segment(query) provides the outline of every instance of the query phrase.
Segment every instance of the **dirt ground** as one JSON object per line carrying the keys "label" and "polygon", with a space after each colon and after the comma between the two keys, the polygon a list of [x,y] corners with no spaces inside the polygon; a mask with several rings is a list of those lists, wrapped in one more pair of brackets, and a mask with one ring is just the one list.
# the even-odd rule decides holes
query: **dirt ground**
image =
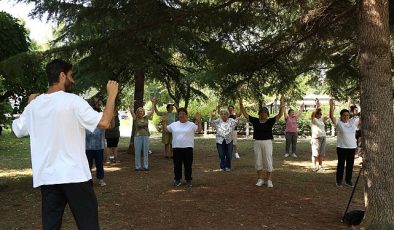
{"label": "dirt ground", "polygon": [[[314,173],[309,169],[310,152],[308,147],[301,148],[298,159],[284,158],[282,147],[274,147],[274,188],[255,187],[256,179],[253,161],[252,141],[249,139],[239,140],[239,144],[241,159],[233,159],[233,171],[220,173],[214,138],[200,138],[196,140],[193,168],[193,187],[173,187],[173,161],[163,158],[163,150],[159,136],[151,139],[151,148],[153,152],[149,157],[150,172],[134,172],[134,155],[126,154],[127,140],[123,140],[120,147],[120,163],[105,165],[105,173],[106,187],[99,187],[95,178],[94,180],[96,193],[99,205],[100,229],[350,229],[340,221],[352,190],[346,187],[335,188],[335,171],[336,157],[333,145],[328,149],[327,170],[322,173]],[[31,176],[17,179],[7,179],[0,190],[1,205],[0,212],[0,229],[41,229],[41,198],[39,189],[32,189]],[[354,198],[350,210],[363,207],[362,179]],[[76,229],[72,215],[67,207],[64,217],[62,229]],[[354,167],[354,183],[358,173],[359,167]],[[309,142],[305,140],[298,144],[308,146]],[[283,146],[283,141],[277,141],[276,145]]]}

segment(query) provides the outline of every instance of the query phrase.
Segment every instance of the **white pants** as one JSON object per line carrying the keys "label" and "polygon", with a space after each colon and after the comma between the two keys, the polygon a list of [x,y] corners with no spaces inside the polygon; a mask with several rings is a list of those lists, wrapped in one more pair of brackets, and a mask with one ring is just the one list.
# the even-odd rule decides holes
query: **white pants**
{"label": "white pants", "polygon": [[269,172],[273,172],[273,160],[272,155],[273,147],[272,140],[256,140],[255,139],[254,144],[255,165],[256,170],[265,170]]}
{"label": "white pants", "polygon": [[233,141],[233,145],[237,145],[237,133],[238,131],[237,130],[233,130],[232,135]]}

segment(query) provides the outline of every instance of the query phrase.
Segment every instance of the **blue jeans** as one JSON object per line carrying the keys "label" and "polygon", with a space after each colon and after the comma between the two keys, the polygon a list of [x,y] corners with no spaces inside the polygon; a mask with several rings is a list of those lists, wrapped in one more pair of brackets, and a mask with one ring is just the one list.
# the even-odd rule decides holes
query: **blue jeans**
{"label": "blue jeans", "polygon": [[141,151],[143,154],[143,158],[144,158],[143,162],[144,166],[144,169],[149,169],[148,162],[149,140],[149,136],[135,136],[134,138],[135,158],[135,169],[141,169]]}
{"label": "blue jeans", "polygon": [[231,142],[227,144],[225,140],[223,140],[222,144],[216,143],[220,161],[220,168],[224,170],[225,168],[231,169],[231,162],[232,156],[233,142]]}
{"label": "blue jeans", "polygon": [[96,175],[97,179],[103,179],[104,177],[103,158],[104,150],[102,149],[98,150],[86,150],[86,153],[89,164],[90,169],[92,168],[93,164],[93,160],[94,158],[96,169]]}

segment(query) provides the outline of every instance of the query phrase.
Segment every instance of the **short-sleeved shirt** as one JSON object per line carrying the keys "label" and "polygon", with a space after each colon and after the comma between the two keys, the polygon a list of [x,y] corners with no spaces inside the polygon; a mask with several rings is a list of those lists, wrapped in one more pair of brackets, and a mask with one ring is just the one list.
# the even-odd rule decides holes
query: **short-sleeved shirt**
{"label": "short-sleeved shirt", "polygon": [[176,118],[177,114],[172,112],[158,112],[157,115],[160,116],[164,116],[162,115],[166,114],[166,124],[168,125],[176,121]]}
{"label": "short-sleeved shirt", "polygon": [[172,147],[175,148],[186,148],[190,147],[194,148],[194,135],[196,131],[198,128],[198,126],[192,122],[189,121],[182,123],[179,121],[177,121],[167,126],[167,130],[172,133]]}
{"label": "short-sleeved shirt", "polygon": [[120,131],[119,126],[120,128],[120,122],[119,117],[115,113],[113,120],[114,118],[115,125],[114,127],[110,129],[106,129],[105,132],[105,138],[108,139],[113,139],[120,138]]}
{"label": "short-sleeved shirt", "polygon": [[100,128],[96,128],[93,132],[86,130],[86,150],[100,150],[104,149],[105,144],[104,131],[104,130]]}
{"label": "short-sleeved shirt", "polygon": [[324,137],[326,136],[325,127],[324,121],[323,118],[320,118],[318,119],[314,117],[311,123],[311,137],[313,138],[317,138]]}
{"label": "short-sleeved shirt", "polygon": [[356,130],[358,124],[355,119],[351,119],[346,123],[342,122],[339,118],[336,123],[337,135],[337,147],[348,149],[352,149],[357,148],[357,141],[355,136]]}
{"label": "short-sleeved shirt", "polygon": [[135,136],[150,136],[149,128],[149,124],[148,117],[146,116],[144,116],[143,119],[141,119],[137,118],[133,120],[135,129]]}
{"label": "short-sleeved shirt", "polygon": [[17,137],[30,135],[31,156],[33,176],[33,187],[37,187],[44,185],[85,182],[91,179],[91,174],[85,151],[85,128],[93,132],[100,121],[102,114],[95,111],[92,108],[86,101],[77,95],[60,91],[52,93],[40,95],[28,105],[18,119],[14,120],[12,125],[13,131]]}
{"label": "short-sleeved shirt", "polygon": [[220,118],[212,121],[211,120],[212,125],[216,128],[216,143],[222,144],[223,142],[223,140],[225,140],[227,144],[233,141],[233,130],[237,123],[237,120],[230,118],[225,122],[221,119]]}
{"label": "short-sleeved shirt", "polygon": [[270,118],[265,122],[261,122],[260,119],[255,117],[249,116],[249,121],[253,126],[254,131],[253,134],[253,139],[258,140],[268,140],[273,139],[273,135],[272,128],[276,121],[275,118]]}

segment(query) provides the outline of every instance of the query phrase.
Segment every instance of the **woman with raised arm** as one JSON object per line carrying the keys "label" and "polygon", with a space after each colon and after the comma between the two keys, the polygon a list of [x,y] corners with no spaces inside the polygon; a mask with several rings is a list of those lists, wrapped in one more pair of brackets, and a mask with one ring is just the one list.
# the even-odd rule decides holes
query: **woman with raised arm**
{"label": "woman with raised arm", "polygon": [[231,172],[231,163],[233,148],[233,132],[235,127],[238,121],[232,118],[229,118],[229,114],[227,110],[220,110],[220,118],[216,118],[216,109],[211,114],[211,126],[216,128],[216,144],[219,156],[220,162],[220,168],[222,171]]}
{"label": "woman with raised arm", "polygon": [[186,185],[191,188],[192,184],[192,170],[193,156],[194,140],[195,132],[201,131],[201,114],[196,113],[195,118],[195,123],[188,121],[188,111],[184,108],[179,108],[177,112],[178,112],[178,121],[172,123],[167,126],[167,115],[163,114],[162,118],[163,130],[172,133],[173,162],[174,166],[174,186],[178,187],[181,185],[182,173],[182,163],[184,167]]}
{"label": "woman with raised arm", "polygon": [[323,162],[325,156],[326,142],[326,138],[325,123],[329,120],[329,116],[322,116],[322,111],[320,107],[320,103],[318,99],[316,99],[315,102],[316,103],[315,108],[311,115],[311,142],[312,158],[311,156],[312,162],[312,171],[315,172],[320,171],[324,171]]}
{"label": "woman with raised arm", "polygon": [[[166,159],[169,159],[173,157],[172,149],[171,145],[172,139],[172,134],[163,130],[162,131],[162,142],[164,145],[164,154]],[[156,105],[154,105],[154,110],[158,116],[163,116],[165,113],[167,118],[166,122],[167,124],[168,125],[176,121],[176,112],[173,112],[174,108],[174,104],[170,103],[166,105],[166,112],[159,112]]]}
{"label": "woman with raised arm", "polygon": [[[133,109],[135,100],[130,105],[130,111],[133,118],[133,127],[135,128],[134,137],[135,159],[135,170],[138,171],[144,170],[145,171],[149,171],[149,157],[148,159],[149,151],[149,138],[150,134],[148,124],[149,126],[149,120],[151,120],[154,112],[154,109],[146,114],[144,108],[142,107],[137,108],[135,113]],[[156,106],[157,99],[153,97],[152,102],[153,106]],[[143,154],[143,168],[142,170],[141,163],[141,150]]]}
{"label": "woman with raised arm", "polygon": [[288,157],[290,154],[290,144],[292,148],[291,156],[294,158],[297,158],[296,152],[296,148],[298,135],[297,121],[303,110],[303,104],[301,104],[298,112],[296,113],[293,109],[289,109],[287,114],[285,113],[284,112],[285,123],[286,121],[285,132],[286,145],[285,148],[285,153],[284,158]]}
{"label": "woman with raised arm", "polygon": [[[238,154],[237,141],[238,133],[236,125],[235,127],[232,134],[233,134],[233,152],[236,159],[239,159],[240,157],[239,152]],[[228,117],[233,119],[237,119],[242,115],[241,112],[237,113],[233,105],[229,105],[231,106],[228,106],[228,111],[229,115]]]}
{"label": "woman with raised arm", "polygon": [[[278,114],[273,118],[269,118],[269,112],[267,107],[261,107],[258,113],[259,117],[252,117],[245,111],[242,100],[241,98],[239,102],[240,104],[240,109],[243,114],[253,126],[254,131],[253,134],[254,144],[255,166],[257,173],[258,180],[257,181],[256,186],[260,187],[266,183],[267,187],[272,188],[273,186],[272,180],[273,164],[272,151],[273,153],[273,134],[272,130],[275,123],[278,122],[283,115],[285,104],[285,100],[284,96],[281,96],[280,101],[280,110]],[[263,178],[263,170],[265,170],[267,175]]]}
{"label": "woman with raised arm", "polygon": [[340,117],[339,121],[334,117],[335,103],[333,99],[330,99],[330,117],[336,128],[337,132],[337,155],[338,159],[336,177],[336,183],[337,187],[341,187],[342,185],[344,170],[346,165],[345,185],[353,188],[352,177],[354,163],[355,153],[357,146],[355,135],[358,123],[355,119],[350,119],[350,112],[346,109],[342,109],[340,112]]}

